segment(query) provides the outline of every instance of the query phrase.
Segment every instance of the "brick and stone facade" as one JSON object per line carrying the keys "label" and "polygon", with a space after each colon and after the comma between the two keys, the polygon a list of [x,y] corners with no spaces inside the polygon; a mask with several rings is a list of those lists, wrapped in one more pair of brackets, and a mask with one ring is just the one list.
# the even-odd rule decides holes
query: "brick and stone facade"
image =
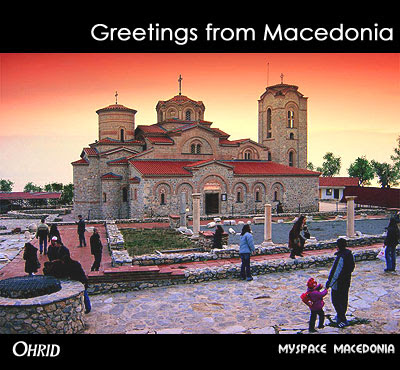
{"label": "brick and stone facade", "polygon": [[186,207],[192,212],[192,193],[201,193],[200,204],[201,214],[214,214],[227,215],[263,211],[263,206],[266,202],[275,205],[280,201],[284,211],[298,210],[300,205],[302,211],[315,211],[318,207],[318,181],[319,173],[306,170],[307,156],[307,100],[297,90],[296,86],[282,84],[269,87],[259,100],[259,136],[258,143],[250,139],[229,140],[229,134],[212,126],[212,122],[204,120],[205,107],[202,101],[196,101],[180,94],[169,100],[157,102],[157,124],[135,126],[135,110],[116,103],[98,110],[99,120],[99,139],[82,150],[80,160],[73,162],[74,186],[74,211],[86,218],[109,219],[161,216],[179,213],[182,192],[186,194]]}

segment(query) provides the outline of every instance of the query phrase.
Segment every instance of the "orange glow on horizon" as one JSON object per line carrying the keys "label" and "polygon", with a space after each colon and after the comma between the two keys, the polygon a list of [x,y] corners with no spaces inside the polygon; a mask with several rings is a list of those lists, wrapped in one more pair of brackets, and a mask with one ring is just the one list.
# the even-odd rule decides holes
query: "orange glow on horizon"
{"label": "orange glow on horizon", "polygon": [[[342,158],[341,176],[347,176],[347,169],[356,157],[364,155],[370,160],[389,162],[397,143],[396,138],[400,135],[398,114],[399,100],[399,54],[263,54],[259,53],[251,54],[148,54],[0,54],[1,154],[0,177],[15,182],[13,191],[20,191],[29,180],[40,185],[55,181],[67,183],[72,181],[72,161],[79,159],[82,148],[95,141],[98,135],[96,110],[116,102],[114,95],[118,90],[118,103],[137,110],[136,125],[156,123],[155,106],[159,100],[166,100],[178,94],[178,76],[182,75],[182,94],[203,102],[206,108],[204,120],[213,121],[213,127],[217,127],[231,135],[231,139],[250,138],[257,142],[258,118],[258,100],[269,80],[269,85],[280,83],[280,74],[284,73],[284,83],[297,85],[301,93],[308,97],[308,160],[317,166],[322,164],[322,157],[328,150]],[[269,77],[267,77],[267,63],[269,63]]]}

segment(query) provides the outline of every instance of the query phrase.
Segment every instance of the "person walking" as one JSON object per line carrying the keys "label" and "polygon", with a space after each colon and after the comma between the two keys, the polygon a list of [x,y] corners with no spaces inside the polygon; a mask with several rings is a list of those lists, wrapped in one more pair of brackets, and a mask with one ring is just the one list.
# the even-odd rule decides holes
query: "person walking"
{"label": "person walking", "polygon": [[85,233],[86,229],[85,221],[83,220],[82,215],[78,215],[79,222],[78,220],[77,225],[78,225],[77,230],[79,238],[79,247],[85,246],[86,247]]}
{"label": "person walking", "polygon": [[51,242],[51,241],[54,236],[58,238],[56,239],[59,240],[62,244],[62,241],[60,233],[58,229],[57,224],[52,224],[50,227],[50,229],[48,237],[48,241]]}
{"label": "person walking", "polygon": [[316,319],[318,315],[319,319],[318,328],[320,329],[324,327],[324,319],[325,315],[323,310],[324,302],[323,298],[327,295],[328,291],[326,288],[321,291],[322,285],[317,283],[314,278],[310,278],[307,282],[307,295],[309,299],[310,303],[310,308],[311,314],[310,312],[309,327],[309,332],[316,332],[315,325]]}
{"label": "person walking", "polygon": [[45,222],[45,218],[42,218],[40,223],[39,223],[37,227],[36,236],[39,240],[40,254],[42,254],[44,250],[44,254],[45,256],[47,253],[47,240],[49,232],[49,228],[47,224]]}
{"label": "person walking", "polygon": [[213,248],[216,249],[222,249],[222,236],[224,232],[224,231],[221,225],[217,225],[216,228],[216,230],[214,234],[213,243]]}
{"label": "person walking", "polygon": [[301,215],[295,223],[289,233],[289,241],[288,246],[290,250],[290,258],[295,259],[295,255],[302,257],[302,252],[303,252],[306,239],[311,238],[306,225],[306,220],[305,216]]}
{"label": "person walking", "polygon": [[355,267],[354,257],[351,251],[347,249],[347,243],[345,239],[339,238],[337,241],[337,247],[338,251],[335,253],[336,257],[333,265],[330,271],[325,287],[327,288],[331,288],[331,296],[332,302],[337,314],[337,321],[338,327],[343,328],[349,324],[346,318],[346,314],[348,305],[348,297],[351,280],[351,275]]}
{"label": "person walking", "polygon": [[29,274],[30,276],[36,274],[40,266],[40,263],[37,256],[37,248],[34,246],[29,242],[27,242],[24,247],[24,251],[23,258],[25,261],[25,272]]}
{"label": "person walking", "polygon": [[102,252],[102,248],[103,248],[98,231],[95,227],[94,227],[92,236],[90,238],[91,254],[94,255],[94,260],[93,264],[91,268],[91,271],[99,271],[100,263],[101,265]]}
{"label": "person walking", "polygon": [[395,271],[396,265],[396,247],[399,242],[399,231],[396,220],[392,217],[389,222],[387,229],[387,235],[384,241],[386,247],[385,251],[386,267],[385,272]]}
{"label": "person walking", "polygon": [[241,279],[249,281],[253,280],[251,275],[250,262],[250,255],[255,249],[253,236],[251,232],[250,225],[245,224],[242,229],[240,237],[240,244],[239,253],[241,260]]}

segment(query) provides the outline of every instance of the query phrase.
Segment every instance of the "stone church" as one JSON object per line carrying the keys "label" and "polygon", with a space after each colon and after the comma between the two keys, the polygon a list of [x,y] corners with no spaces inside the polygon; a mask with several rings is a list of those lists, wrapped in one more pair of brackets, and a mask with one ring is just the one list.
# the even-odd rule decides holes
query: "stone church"
{"label": "stone church", "polygon": [[79,160],[73,162],[74,202],[74,212],[90,219],[113,219],[164,216],[171,214],[179,214],[181,194],[185,193],[186,207],[192,213],[192,193],[201,193],[200,206],[202,215],[218,215],[227,216],[261,212],[265,203],[271,203],[274,209],[279,201],[285,212],[298,211],[300,206],[302,212],[318,210],[318,185],[319,173],[307,170],[307,98],[300,93],[297,86],[285,84],[281,80],[281,84],[268,86],[258,101],[258,142],[248,139],[231,140],[229,134],[214,126],[212,122],[205,120],[205,106],[203,102],[195,100],[181,94],[181,87],[178,94],[168,100],[159,100],[156,106],[157,123],[146,125],[135,125],[136,110],[117,103],[95,111],[98,115],[98,140],[83,149]]}

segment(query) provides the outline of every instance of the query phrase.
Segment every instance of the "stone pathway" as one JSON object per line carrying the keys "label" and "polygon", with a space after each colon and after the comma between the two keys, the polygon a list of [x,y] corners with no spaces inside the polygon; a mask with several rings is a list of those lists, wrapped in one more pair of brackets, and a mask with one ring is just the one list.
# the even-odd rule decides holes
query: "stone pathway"
{"label": "stone pathway", "polygon": [[[84,333],[113,334],[121,333],[196,334],[276,333],[283,334],[308,333],[309,310],[300,300],[299,296],[304,291],[307,279],[312,276],[324,284],[330,270],[325,268],[318,268],[310,270],[301,270],[257,276],[251,283],[238,280],[221,280],[190,285],[188,284],[123,293],[91,296],[92,312],[86,316],[87,328]],[[350,292],[348,317],[355,325],[342,329],[328,325],[318,333],[387,334],[400,333],[400,290],[398,273],[383,273],[384,264],[380,261],[359,262],[354,273]],[[329,293],[326,297],[325,313],[333,318],[335,314]],[[330,324],[327,317],[325,323]]]}

